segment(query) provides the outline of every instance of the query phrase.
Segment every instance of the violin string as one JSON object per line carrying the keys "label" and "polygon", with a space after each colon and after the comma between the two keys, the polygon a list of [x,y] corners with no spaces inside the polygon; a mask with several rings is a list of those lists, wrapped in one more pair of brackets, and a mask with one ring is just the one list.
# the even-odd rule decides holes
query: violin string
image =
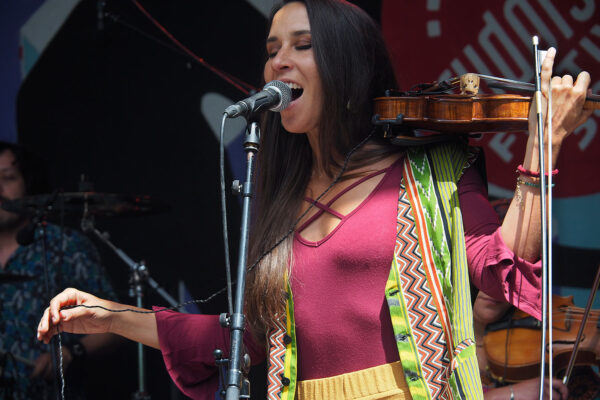
{"label": "violin string", "polygon": [[503,376],[501,377],[501,381],[504,382],[506,378],[507,374],[508,365],[509,343],[509,338],[511,331],[512,323],[514,315],[514,313],[510,313],[508,324],[508,328],[506,334],[505,346],[504,353],[505,358],[504,362],[503,371]]}
{"label": "violin string", "polygon": [[[576,313],[576,314],[561,316],[561,318],[563,318],[571,320],[576,320],[581,318],[585,314],[581,313]],[[598,314],[594,314],[590,313],[589,316],[596,317],[598,317]]]}
{"label": "violin string", "polygon": [[[565,317],[563,318],[554,318],[553,321],[555,322],[559,322],[563,321],[568,322],[582,322],[583,320],[583,318],[576,317],[576,318],[569,317]],[[596,322],[594,321],[589,321],[589,323]]]}
{"label": "violin string", "polygon": [[[585,312],[585,310],[584,309],[574,308],[569,307],[567,308],[566,308],[565,312],[576,314],[584,314]],[[600,315],[600,310],[590,310],[590,315]],[[558,311],[562,311],[562,309],[560,310],[556,310]]]}

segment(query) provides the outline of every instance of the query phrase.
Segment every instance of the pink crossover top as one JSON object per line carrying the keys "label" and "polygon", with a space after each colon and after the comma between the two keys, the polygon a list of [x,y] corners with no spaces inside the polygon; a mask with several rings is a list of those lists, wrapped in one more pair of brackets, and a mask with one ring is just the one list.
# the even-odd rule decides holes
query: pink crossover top
{"label": "pink crossover top", "polygon": [[[399,360],[384,292],[384,288],[392,261],[395,239],[397,202],[402,174],[402,159],[389,167],[364,178],[354,185],[384,172],[384,177],[366,199],[349,214],[343,215],[335,211],[335,203],[346,191],[342,192],[326,204],[318,204],[319,212],[296,231],[294,243],[294,265],[291,281],[294,305],[298,351],[298,380],[323,378]],[[474,168],[468,168],[459,183],[459,198],[463,216],[467,254],[471,279],[476,286],[494,298],[508,301],[536,318],[540,319],[540,265],[529,263],[515,256],[500,237],[498,217],[488,201],[482,180]],[[220,327],[217,316],[187,315],[171,312],[156,313],[160,346],[168,371],[175,382],[185,394],[195,399],[213,399],[218,383],[218,373],[214,363],[213,350],[219,348],[225,351],[229,350],[229,332]],[[316,243],[302,238],[302,230],[324,213],[335,215],[340,221],[332,232]],[[253,363],[263,361],[267,350],[256,345],[248,333],[244,340]]]}

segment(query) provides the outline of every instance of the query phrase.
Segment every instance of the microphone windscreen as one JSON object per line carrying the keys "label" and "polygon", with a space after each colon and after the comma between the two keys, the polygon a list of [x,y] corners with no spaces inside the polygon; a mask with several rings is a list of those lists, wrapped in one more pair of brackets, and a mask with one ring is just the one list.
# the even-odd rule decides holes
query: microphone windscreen
{"label": "microphone windscreen", "polygon": [[287,108],[291,101],[292,97],[291,89],[288,85],[281,81],[277,80],[273,80],[265,85],[263,89],[274,88],[280,93],[280,100],[279,104],[269,109],[275,112],[279,112]]}

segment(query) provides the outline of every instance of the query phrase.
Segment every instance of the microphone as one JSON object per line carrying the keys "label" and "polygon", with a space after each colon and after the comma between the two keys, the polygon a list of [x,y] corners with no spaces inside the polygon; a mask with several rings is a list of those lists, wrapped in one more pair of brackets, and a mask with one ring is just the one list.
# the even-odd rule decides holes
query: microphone
{"label": "microphone", "polygon": [[291,88],[286,84],[277,80],[273,80],[265,85],[263,90],[226,108],[224,112],[230,118],[234,118],[240,116],[246,117],[252,114],[261,112],[267,109],[272,111],[279,112],[286,108],[291,101]]}

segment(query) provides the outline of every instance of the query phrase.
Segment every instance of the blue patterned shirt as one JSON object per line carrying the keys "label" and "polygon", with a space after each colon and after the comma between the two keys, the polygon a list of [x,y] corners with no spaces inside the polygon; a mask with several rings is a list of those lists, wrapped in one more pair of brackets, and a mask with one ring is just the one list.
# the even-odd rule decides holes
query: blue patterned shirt
{"label": "blue patterned shirt", "polygon": [[[41,231],[36,232],[34,243],[27,246],[20,246],[8,260],[4,270],[5,273],[30,275],[33,279],[25,282],[0,284],[0,350],[33,361],[42,353],[49,351],[49,347],[36,339],[36,328],[41,317],[51,298],[68,287],[74,287],[104,298],[116,299],[115,294],[100,263],[99,255],[96,248],[86,236],[71,229],[48,224],[46,232],[47,261],[50,293],[47,293],[44,263],[44,249]],[[32,368],[10,357],[2,356],[0,360],[0,399],[35,399],[54,398],[52,384],[45,383],[42,379],[34,380],[30,379]],[[74,335],[61,334],[63,345],[73,340]],[[67,387],[73,390],[75,382],[71,381]]]}

